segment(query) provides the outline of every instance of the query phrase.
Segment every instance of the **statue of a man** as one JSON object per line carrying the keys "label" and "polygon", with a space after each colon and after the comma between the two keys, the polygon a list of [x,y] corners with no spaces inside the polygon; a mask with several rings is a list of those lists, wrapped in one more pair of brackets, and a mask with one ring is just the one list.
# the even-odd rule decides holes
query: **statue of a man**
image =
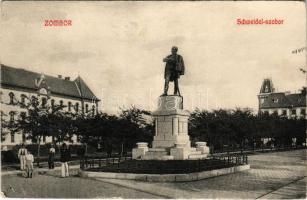
{"label": "statue of a man", "polygon": [[184,75],[185,68],[184,63],[182,56],[177,54],[178,48],[174,46],[171,50],[171,55],[170,55],[163,59],[163,62],[166,62],[165,69],[164,77],[165,79],[164,91],[163,95],[166,96],[168,91],[170,81],[174,81],[174,95],[178,95],[180,96],[179,86],[178,84],[178,80],[180,77],[180,75]]}

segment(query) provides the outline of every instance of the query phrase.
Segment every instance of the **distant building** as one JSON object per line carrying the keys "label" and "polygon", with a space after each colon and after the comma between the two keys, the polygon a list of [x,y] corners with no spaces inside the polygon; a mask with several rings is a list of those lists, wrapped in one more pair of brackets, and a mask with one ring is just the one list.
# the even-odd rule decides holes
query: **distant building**
{"label": "distant building", "polygon": [[271,114],[276,113],[276,114],[290,118],[294,117],[301,118],[306,118],[306,87],[303,87],[303,88],[300,93],[295,93],[291,94],[290,92],[276,92],[271,79],[264,79],[258,96],[259,104],[259,112],[261,112]]}
{"label": "distant building", "polygon": [[[53,106],[58,105],[64,105],[64,111],[75,112],[90,113],[94,115],[98,112],[98,104],[99,100],[90,89],[80,76],[73,80],[68,77],[63,78],[62,76],[55,77],[41,74],[19,68],[15,68],[3,65],[1,65],[1,87],[0,94],[1,116],[4,119],[13,121],[22,115],[26,115],[26,109],[16,102],[26,103],[29,99],[34,97],[38,98],[41,105],[43,107],[47,105]],[[30,141],[26,141],[24,133],[13,134],[15,133],[8,133],[2,142],[2,147],[10,147],[23,142],[30,143]],[[52,138],[43,138],[44,143],[52,142]],[[77,138],[74,136],[73,141],[77,142]],[[2,128],[1,131],[9,131]]]}

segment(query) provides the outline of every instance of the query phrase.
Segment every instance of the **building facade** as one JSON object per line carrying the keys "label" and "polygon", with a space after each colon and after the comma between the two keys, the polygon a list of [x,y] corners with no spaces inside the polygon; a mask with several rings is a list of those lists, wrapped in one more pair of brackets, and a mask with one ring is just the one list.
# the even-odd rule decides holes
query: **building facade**
{"label": "building facade", "polygon": [[290,118],[306,118],[306,87],[303,87],[303,88],[300,93],[295,93],[291,94],[290,92],[276,92],[271,79],[264,79],[258,96],[259,104],[259,112],[271,114],[276,113],[276,114]]}
{"label": "building facade", "polygon": [[[19,68],[10,67],[5,65],[1,65],[1,87],[0,94],[1,116],[2,120],[9,121],[13,121],[22,115],[27,115],[27,110],[21,105],[26,103],[32,98],[37,98],[42,107],[47,106],[54,106],[61,105],[64,111],[75,113],[93,114],[93,115],[97,114],[99,107],[99,100],[90,89],[80,76],[73,80],[68,77],[63,77],[61,76],[55,77],[34,72]],[[13,133],[8,130],[1,127],[1,131],[6,133],[1,142],[3,148],[9,148],[12,146],[22,143],[32,143],[28,141],[23,133]],[[47,137],[41,142],[46,143],[52,142],[52,138]],[[77,142],[76,136],[74,136],[72,141]]]}

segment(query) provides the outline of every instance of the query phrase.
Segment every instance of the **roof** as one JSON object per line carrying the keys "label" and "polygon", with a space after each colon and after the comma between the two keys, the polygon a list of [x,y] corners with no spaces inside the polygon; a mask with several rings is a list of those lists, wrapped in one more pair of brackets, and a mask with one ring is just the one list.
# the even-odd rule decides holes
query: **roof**
{"label": "roof", "polygon": [[288,95],[285,93],[273,93],[266,95],[262,104],[260,104],[260,108],[283,108],[302,107],[306,107],[306,95],[305,95],[302,93],[288,94]]}
{"label": "roof", "polygon": [[[67,80],[47,75],[45,75],[46,85],[50,86],[50,92],[56,94],[60,95],[86,99],[91,100],[99,101],[91,90],[83,80],[80,76],[74,80]],[[36,85],[34,81],[41,77],[41,74],[23,69],[19,68],[16,68],[4,65],[1,65],[1,86],[6,85],[14,87],[19,87],[37,91],[38,87]]]}

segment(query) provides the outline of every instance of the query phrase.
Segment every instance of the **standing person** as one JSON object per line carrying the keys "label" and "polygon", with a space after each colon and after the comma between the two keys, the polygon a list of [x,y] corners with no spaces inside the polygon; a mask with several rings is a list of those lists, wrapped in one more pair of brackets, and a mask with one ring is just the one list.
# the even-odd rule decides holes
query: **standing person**
{"label": "standing person", "polygon": [[70,153],[68,148],[66,144],[64,142],[62,146],[60,153],[61,151],[61,159],[60,157],[61,165],[61,176],[64,177],[68,177],[69,175],[69,171],[68,162],[70,158]]}
{"label": "standing person", "polygon": [[18,157],[20,161],[20,168],[21,170],[25,170],[25,168],[26,162],[25,157],[27,153],[27,149],[26,149],[24,144],[22,144],[21,147],[18,152]]}
{"label": "standing person", "polygon": [[30,151],[28,151],[25,157],[26,163],[26,168],[27,178],[32,178],[33,170],[33,166],[34,158]]}
{"label": "standing person", "polygon": [[48,161],[49,169],[54,169],[54,163],[55,153],[55,149],[53,145],[52,143],[48,153]]}

